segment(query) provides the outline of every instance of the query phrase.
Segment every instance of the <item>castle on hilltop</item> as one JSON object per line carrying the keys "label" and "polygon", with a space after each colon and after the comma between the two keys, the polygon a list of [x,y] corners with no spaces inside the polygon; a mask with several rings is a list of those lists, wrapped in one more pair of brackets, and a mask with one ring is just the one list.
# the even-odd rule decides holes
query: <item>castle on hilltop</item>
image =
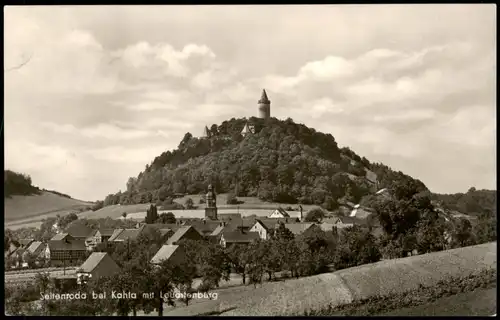
{"label": "castle on hilltop", "polygon": [[[258,101],[258,118],[264,119],[268,120],[271,116],[270,115],[270,108],[271,102],[268,97],[265,89],[263,89],[261,97]],[[244,136],[255,133],[255,127],[247,122],[241,132],[242,135]],[[207,126],[205,126],[202,137],[207,138],[211,136],[210,130],[209,130]]]}

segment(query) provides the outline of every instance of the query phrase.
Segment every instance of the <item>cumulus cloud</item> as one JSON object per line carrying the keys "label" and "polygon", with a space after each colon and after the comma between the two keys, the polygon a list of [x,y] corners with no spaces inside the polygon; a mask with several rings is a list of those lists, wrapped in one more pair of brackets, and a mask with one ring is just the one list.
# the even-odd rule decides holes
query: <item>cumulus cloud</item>
{"label": "cumulus cloud", "polygon": [[58,133],[78,135],[91,139],[97,139],[102,138],[110,140],[129,140],[145,138],[156,135],[163,136],[168,136],[168,134],[161,130],[154,131],[148,130],[141,130],[133,128],[126,128],[115,125],[116,124],[100,123],[91,127],[76,128],[74,125],[68,124],[43,123],[41,125]]}
{"label": "cumulus cloud", "polygon": [[[282,119],[289,117],[334,136],[339,143],[374,161],[380,161],[422,179],[432,189],[443,192],[464,191],[473,183],[480,187],[493,187],[495,169],[496,63],[494,12],[484,6],[462,7],[383,6],[373,7],[334,6],[314,8],[287,6],[260,10],[256,7],[212,8],[105,8],[7,8],[5,12],[5,69],[27,63],[17,70],[5,71],[6,164],[33,174],[36,183],[81,197],[100,198],[123,187],[128,176],[136,175],[149,162],[163,151],[176,147],[185,132],[201,133],[204,126],[232,118],[257,115],[257,102],[264,87],[272,101],[271,114]],[[188,25],[181,17],[191,17]],[[95,180],[103,187],[93,188]],[[26,156],[20,148],[29,148]]]}

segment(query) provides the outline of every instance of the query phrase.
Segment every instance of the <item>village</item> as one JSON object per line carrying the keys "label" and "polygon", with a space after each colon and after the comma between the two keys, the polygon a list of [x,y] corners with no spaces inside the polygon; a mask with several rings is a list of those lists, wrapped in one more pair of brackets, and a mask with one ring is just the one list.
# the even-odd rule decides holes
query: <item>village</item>
{"label": "village", "polygon": [[[333,228],[345,228],[352,227],[356,224],[366,226],[367,220],[356,218],[357,211],[365,210],[351,203],[347,204],[345,208],[352,208],[350,215],[326,217],[319,222],[306,222],[307,213],[303,212],[302,205],[288,211],[280,207],[272,211],[266,216],[256,216],[244,217],[239,213],[229,213],[219,214],[217,209],[216,194],[210,185],[206,197],[205,219],[178,217],[175,222],[169,224],[138,222],[134,228],[102,229],[93,229],[81,223],[70,224],[64,231],[56,223],[53,227],[57,233],[47,242],[37,241],[30,239],[19,239],[19,247],[12,243],[10,249],[5,252],[5,258],[14,261],[10,269],[53,268],[67,268],[72,271],[76,266],[79,272],[68,275],[60,275],[60,279],[71,280],[81,283],[83,279],[96,279],[100,276],[104,275],[108,276],[120,270],[107,253],[97,252],[96,248],[101,244],[113,245],[135,241],[147,227],[152,227],[158,230],[164,242],[162,246],[151,260],[154,265],[164,261],[181,261],[183,257],[182,249],[179,245],[183,240],[204,241],[218,245],[222,248],[227,248],[233,245],[247,245],[256,241],[263,241],[270,240],[276,228],[283,226],[295,236],[301,235],[314,234],[320,230],[324,232],[332,232]],[[150,211],[157,210],[152,204]],[[84,261],[79,268],[77,263]]]}

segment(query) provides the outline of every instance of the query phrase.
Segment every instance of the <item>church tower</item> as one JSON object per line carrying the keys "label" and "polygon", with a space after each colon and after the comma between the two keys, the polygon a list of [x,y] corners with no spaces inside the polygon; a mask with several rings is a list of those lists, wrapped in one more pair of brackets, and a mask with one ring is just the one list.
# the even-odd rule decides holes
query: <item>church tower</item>
{"label": "church tower", "polygon": [[263,89],[262,95],[260,100],[258,101],[259,107],[259,118],[265,119],[269,119],[270,117],[270,106],[271,102],[268,98],[265,89]]}
{"label": "church tower", "polygon": [[205,219],[216,220],[217,220],[217,214],[216,199],[216,195],[211,184],[208,187],[208,192],[206,195]]}

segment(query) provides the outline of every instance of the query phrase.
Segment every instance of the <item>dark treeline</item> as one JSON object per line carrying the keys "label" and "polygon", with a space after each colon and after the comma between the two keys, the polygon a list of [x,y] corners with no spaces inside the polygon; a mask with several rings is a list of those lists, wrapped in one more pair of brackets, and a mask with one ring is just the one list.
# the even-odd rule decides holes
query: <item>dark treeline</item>
{"label": "dark treeline", "polygon": [[14,195],[26,195],[39,194],[40,190],[36,187],[32,185],[32,181],[30,176],[9,170],[4,170],[4,198],[10,197]]}

